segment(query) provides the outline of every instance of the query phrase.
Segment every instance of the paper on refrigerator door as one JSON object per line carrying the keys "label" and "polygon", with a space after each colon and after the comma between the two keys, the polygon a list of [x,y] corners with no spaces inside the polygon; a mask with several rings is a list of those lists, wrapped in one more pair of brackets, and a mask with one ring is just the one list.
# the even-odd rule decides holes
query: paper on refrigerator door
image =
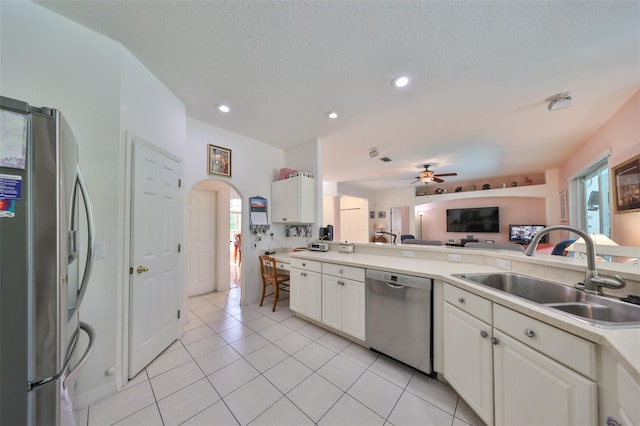
{"label": "paper on refrigerator door", "polygon": [[5,167],[17,169],[25,169],[25,165],[27,141],[27,115],[6,110],[0,110],[0,167]]}

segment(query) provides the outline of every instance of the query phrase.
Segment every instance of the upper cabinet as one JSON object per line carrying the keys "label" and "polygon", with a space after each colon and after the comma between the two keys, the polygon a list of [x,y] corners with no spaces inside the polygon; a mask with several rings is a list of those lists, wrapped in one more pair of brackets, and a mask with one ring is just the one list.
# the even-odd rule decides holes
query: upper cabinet
{"label": "upper cabinet", "polygon": [[315,190],[314,179],[304,176],[297,176],[295,177],[272,182],[272,221],[275,223],[289,223],[293,224],[302,223],[315,223]]}

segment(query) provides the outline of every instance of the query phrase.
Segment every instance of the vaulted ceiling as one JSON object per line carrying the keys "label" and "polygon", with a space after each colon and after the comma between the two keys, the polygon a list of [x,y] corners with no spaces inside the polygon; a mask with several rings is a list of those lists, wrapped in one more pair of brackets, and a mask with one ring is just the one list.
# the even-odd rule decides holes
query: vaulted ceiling
{"label": "vaulted ceiling", "polygon": [[[640,1],[158,1],[68,1],[50,0],[37,3],[121,43],[185,103],[188,116],[285,149],[320,138],[323,145],[323,180],[379,188],[408,186],[426,163],[437,173],[458,172],[447,181],[538,173],[563,163],[575,148],[606,122],[640,87]],[[560,92],[570,92],[574,102],[570,108],[549,112],[545,98]],[[401,90],[391,86],[391,80],[402,73],[410,76],[410,84]],[[214,108],[219,103],[230,105],[231,112],[224,115]],[[332,121],[325,116],[328,111],[336,111],[340,117]],[[381,155],[370,159],[369,150],[375,147]],[[392,162],[379,161],[386,155]]]}

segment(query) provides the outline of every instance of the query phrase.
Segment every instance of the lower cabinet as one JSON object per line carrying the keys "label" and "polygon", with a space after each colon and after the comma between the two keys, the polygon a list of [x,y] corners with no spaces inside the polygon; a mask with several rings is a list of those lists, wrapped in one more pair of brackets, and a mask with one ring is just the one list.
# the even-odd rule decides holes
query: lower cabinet
{"label": "lower cabinet", "polygon": [[290,273],[290,309],[317,321],[321,321],[322,315],[322,284],[321,272],[322,264],[319,262],[304,260],[292,259]]}
{"label": "lower cabinet", "polygon": [[492,346],[488,341],[491,334],[491,326],[449,303],[445,303],[443,314],[444,338],[444,374],[446,379],[478,416],[488,424],[493,424],[493,375]]}
{"label": "lower cabinet", "polygon": [[365,273],[363,268],[359,268],[331,263],[296,259],[292,259],[290,271],[290,309],[305,316],[364,341],[366,331],[365,322],[366,318],[365,305]]}
{"label": "lower cabinet", "polygon": [[497,344],[493,347],[494,361],[495,425],[582,425],[595,424],[597,420],[597,388],[594,382],[564,366],[496,329],[492,332]]}
{"label": "lower cabinet", "polygon": [[[444,291],[445,303],[443,313],[444,345],[444,377],[484,422],[490,425],[584,425],[597,423],[597,386],[595,382],[595,348],[593,344],[575,336],[447,284]],[[487,316],[487,307],[492,308],[494,314]]]}
{"label": "lower cabinet", "polygon": [[617,364],[617,392],[619,407],[618,416],[611,416],[610,420],[616,421],[619,425],[633,425],[640,426],[640,383],[635,381],[622,365]]}
{"label": "lower cabinet", "polygon": [[365,340],[365,286],[364,282],[357,281],[323,274],[322,285],[322,322],[327,325],[362,340]]}

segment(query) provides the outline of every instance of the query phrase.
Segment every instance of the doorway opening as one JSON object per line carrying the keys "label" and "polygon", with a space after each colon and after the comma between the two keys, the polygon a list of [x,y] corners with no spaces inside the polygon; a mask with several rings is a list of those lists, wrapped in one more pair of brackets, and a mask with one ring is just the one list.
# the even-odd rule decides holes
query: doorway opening
{"label": "doorway opening", "polygon": [[241,283],[242,242],[242,233],[241,235],[242,223],[241,219],[242,213],[242,201],[241,199],[235,190],[231,189],[229,203],[230,207],[229,222],[230,259],[230,281],[229,285],[231,289],[240,287]]}
{"label": "doorway opening", "polygon": [[241,198],[235,189],[225,182],[210,179],[199,182],[192,187],[189,193],[188,212],[188,243],[187,296],[191,297],[214,292],[227,292],[231,290],[231,283],[234,282],[234,293],[240,298],[241,264],[240,252],[236,264],[234,261],[235,235],[240,233],[241,207],[235,208],[231,213],[231,199],[241,200]]}

